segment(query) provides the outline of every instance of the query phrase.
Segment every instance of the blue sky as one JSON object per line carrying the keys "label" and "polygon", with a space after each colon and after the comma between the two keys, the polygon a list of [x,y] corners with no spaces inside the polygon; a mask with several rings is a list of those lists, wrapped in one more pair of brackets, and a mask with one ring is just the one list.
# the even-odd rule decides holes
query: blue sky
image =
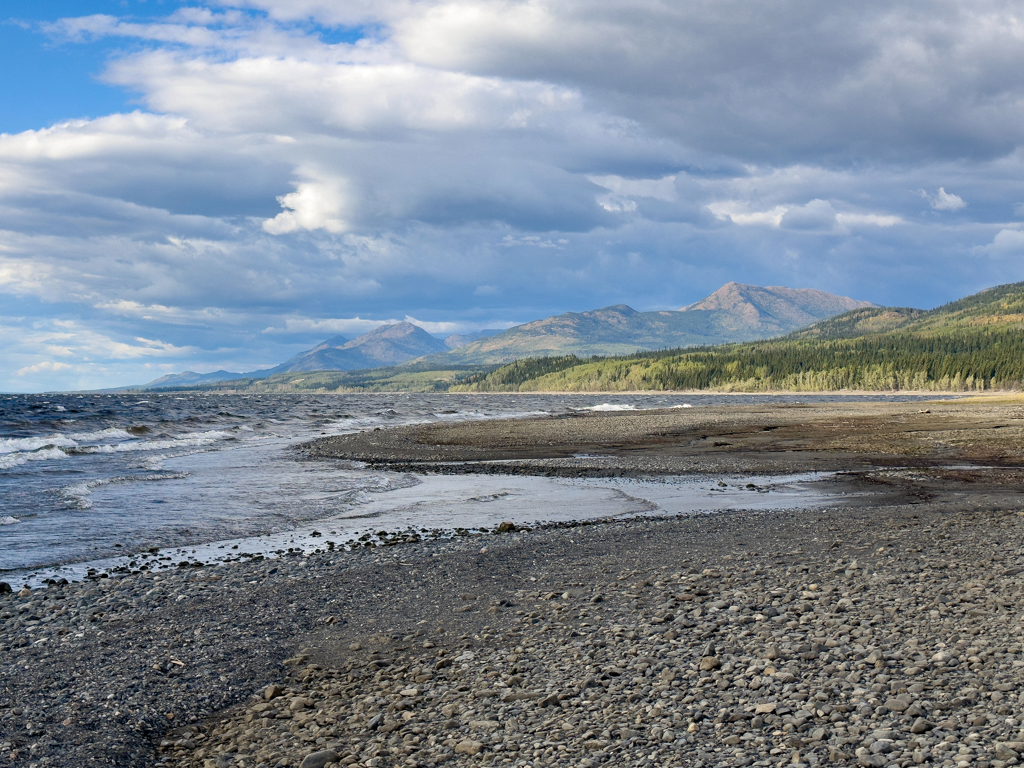
{"label": "blue sky", "polygon": [[0,13],[0,391],[88,388],[143,382],[172,371],[247,370],[272,365],[330,335],[363,333],[379,323],[409,318],[435,333],[476,330],[622,302],[640,309],[679,308],[729,281],[817,288],[886,304],[931,307],[994,284],[1024,279],[1024,28],[1005,2],[864,2],[853,8],[803,0],[767,4],[605,0],[221,0],[209,3],[103,0],[37,3],[5,0]]}

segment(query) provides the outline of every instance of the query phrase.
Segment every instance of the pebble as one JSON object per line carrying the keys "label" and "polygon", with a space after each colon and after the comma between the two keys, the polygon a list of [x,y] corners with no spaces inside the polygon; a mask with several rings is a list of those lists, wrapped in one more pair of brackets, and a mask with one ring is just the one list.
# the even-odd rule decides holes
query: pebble
{"label": "pebble", "polygon": [[[509,533],[489,539],[486,568],[479,563],[480,538],[391,547],[384,551],[287,559],[74,584],[0,598],[0,648],[6,663],[0,697],[0,764],[4,766],[153,765],[175,768],[307,768],[464,765],[670,768],[695,766],[960,765],[994,768],[1017,764],[1024,745],[1023,555],[1005,543],[1024,539],[1024,512],[1005,506],[982,510],[932,503],[819,511],[728,514],[672,520],[640,520]],[[450,609],[467,593],[475,610],[456,614]]]}
{"label": "pebble", "polygon": [[340,762],[341,758],[338,753],[333,750],[328,749],[309,754],[301,762],[299,768],[323,768],[330,763],[336,763]]}

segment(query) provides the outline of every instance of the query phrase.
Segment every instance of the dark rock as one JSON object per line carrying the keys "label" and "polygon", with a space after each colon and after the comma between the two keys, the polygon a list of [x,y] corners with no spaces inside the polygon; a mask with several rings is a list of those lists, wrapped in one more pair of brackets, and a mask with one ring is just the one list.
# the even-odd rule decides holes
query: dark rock
{"label": "dark rock", "polygon": [[305,757],[300,764],[299,768],[323,768],[329,763],[336,763],[340,762],[341,758],[339,754],[333,750],[329,749],[309,754]]}

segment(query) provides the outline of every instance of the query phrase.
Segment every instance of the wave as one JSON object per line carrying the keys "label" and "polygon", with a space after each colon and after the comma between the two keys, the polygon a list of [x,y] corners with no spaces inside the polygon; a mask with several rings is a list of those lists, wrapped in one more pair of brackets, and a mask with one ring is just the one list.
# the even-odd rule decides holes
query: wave
{"label": "wave", "polygon": [[179,437],[159,440],[137,440],[128,442],[79,447],[68,451],[75,454],[113,453],[160,450],[186,447],[199,447],[209,445],[225,439],[235,439],[232,435],[226,432],[216,430],[199,433],[188,433]]}
{"label": "wave", "polygon": [[109,428],[99,431],[76,433],[56,433],[45,435],[17,438],[0,438],[0,455],[9,453],[35,451],[41,448],[70,448],[77,447],[84,443],[96,442],[113,439],[132,439],[132,435],[126,429],[114,428]]}
{"label": "wave", "polygon": [[31,461],[54,460],[67,459],[69,455],[59,448],[53,447],[48,447],[36,451],[6,454],[0,455],[0,470],[7,469],[23,465]]}
{"label": "wave", "polygon": [[151,440],[140,439],[139,433],[119,428],[109,428],[100,431],[62,434],[58,433],[42,436],[0,439],[0,470],[10,469],[35,461],[61,460],[78,455],[113,454],[132,452],[145,452],[183,448],[202,448],[221,441],[238,439],[228,432],[217,430],[182,434],[178,436]]}
{"label": "wave", "polygon": [[186,472],[163,472],[158,474],[142,475],[125,475],[91,480],[66,487],[61,490],[61,494],[67,506],[83,510],[92,508],[92,503],[87,497],[91,495],[94,489],[108,485],[122,483],[160,481],[165,480],[186,479],[190,474]]}

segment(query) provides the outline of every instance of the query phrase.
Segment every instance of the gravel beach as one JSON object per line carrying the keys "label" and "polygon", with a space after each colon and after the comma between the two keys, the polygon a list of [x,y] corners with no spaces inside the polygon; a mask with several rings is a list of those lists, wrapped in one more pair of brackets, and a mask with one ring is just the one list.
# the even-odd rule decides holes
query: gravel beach
{"label": "gravel beach", "polygon": [[[893,424],[899,413],[866,414],[889,428],[876,439],[855,423],[836,439],[859,441],[866,459],[849,464],[858,471],[835,480],[865,492],[829,509],[645,519],[521,530],[112,578],[0,597],[0,766],[290,766],[547,766],[1016,765],[1024,748],[1024,661],[1021,592],[1024,587],[1024,471],[1016,468],[1017,405],[951,406],[941,440],[930,443]],[[645,447],[636,439],[618,471],[639,471],[645,463],[692,461],[670,447]],[[617,471],[608,459],[626,450],[607,442],[589,467],[576,452],[553,457],[567,471]],[[888,445],[917,447],[882,462],[877,448]],[[523,457],[525,471],[545,471],[534,456]],[[937,408],[902,405],[908,419],[919,411]],[[732,471],[751,470],[738,455]],[[772,448],[749,450],[750,462]]]}
{"label": "gravel beach", "polygon": [[573,476],[742,473],[783,474],[815,470],[840,471],[881,466],[947,466],[961,463],[1024,466],[1024,400],[999,401],[981,398],[972,401],[791,403],[611,412],[581,412],[563,416],[483,422],[431,423],[324,438],[309,444],[305,452],[312,458],[354,459],[386,467],[454,473],[463,472],[532,473]]}

